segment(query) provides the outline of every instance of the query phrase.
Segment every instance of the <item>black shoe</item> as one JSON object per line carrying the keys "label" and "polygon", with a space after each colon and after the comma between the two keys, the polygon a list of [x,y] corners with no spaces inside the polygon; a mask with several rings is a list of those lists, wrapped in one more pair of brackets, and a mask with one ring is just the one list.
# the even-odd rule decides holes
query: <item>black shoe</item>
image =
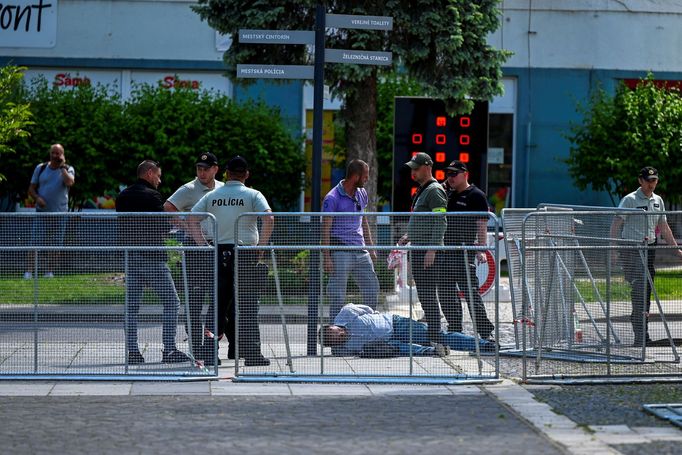
{"label": "black shoe", "polygon": [[[204,358],[197,358],[197,360],[201,360],[205,366],[215,366],[214,361],[214,357],[212,356]],[[220,358],[217,358],[217,365],[219,365],[219,367],[222,363]]]}
{"label": "black shoe", "polygon": [[637,347],[641,347],[645,345],[649,345],[654,341],[649,337],[648,333],[643,342],[642,338],[636,337],[635,336],[634,346]]}
{"label": "black shoe", "polygon": [[261,355],[257,355],[259,356],[245,358],[245,366],[269,366],[270,364],[270,360]]}
{"label": "black shoe", "polygon": [[162,363],[178,363],[189,362],[190,358],[184,353],[176,349],[169,352],[163,352],[162,357]]}
{"label": "black shoe", "polygon": [[[235,355],[234,350],[230,350],[228,347],[228,352],[227,357],[228,359],[233,360],[235,359]],[[245,356],[244,355],[240,353],[240,358],[245,358]]]}
{"label": "black shoe", "polygon": [[131,365],[142,364],[146,363],[144,358],[139,351],[130,351],[128,354],[128,364]]}

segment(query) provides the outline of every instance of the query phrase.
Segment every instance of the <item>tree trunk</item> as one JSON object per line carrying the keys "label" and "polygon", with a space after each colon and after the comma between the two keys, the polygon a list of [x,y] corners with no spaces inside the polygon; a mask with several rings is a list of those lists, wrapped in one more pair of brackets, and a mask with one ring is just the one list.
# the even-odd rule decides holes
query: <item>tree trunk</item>
{"label": "tree trunk", "polygon": [[346,127],[347,160],[360,159],[368,163],[370,170],[370,177],[366,185],[366,189],[369,197],[369,204],[366,211],[377,212],[377,168],[376,137],[377,111],[376,107],[377,97],[376,77],[374,76],[352,83],[346,93],[344,108],[343,108]]}

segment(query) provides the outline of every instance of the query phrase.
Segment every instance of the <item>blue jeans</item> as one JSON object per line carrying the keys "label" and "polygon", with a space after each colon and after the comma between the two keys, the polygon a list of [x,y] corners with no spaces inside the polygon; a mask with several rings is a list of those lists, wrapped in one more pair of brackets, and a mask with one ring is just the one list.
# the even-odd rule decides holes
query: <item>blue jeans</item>
{"label": "blue jeans", "polygon": [[127,282],[128,302],[129,306],[128,311],[127,334],[126,339],[128,351],[138,351],[138,318],[140,304],[145,286],[151,288],[158,297],[163,305],[162,328],[162,338],[164,346],[164,351],[169,352],[176,349],[175,339],[178,319],[179,299],[168,267],[164,261],[152,260],[137,256],[133,256],[130,260],[128,269]]}
{"label": "blue jeans", "polygon": [[[416,321],[409,318],[393,315],[393,333],[391,338],[388,343],[398,348],[400,356],[408,356],[412,348],[412,354],[416,356],[425,355],[433,355],[433,347],[430,346],[430,340],[427,327],[427,324]],[[474,351],[476,346],[474,337],[457,332],[441,332],[441,338],[444,344],[454,350],[463,351]],[[479,343],[480,350],[489,351],[496,349],[494,343],[481,339]],[[412,337],[410,340],[410,327],[412,327]]]}
{"label": "blue jeans", "polygon": [[354,280],[361,292],[363,301],[362,303],[372,308],[376,308],[378,299],[379,285],[377,276],[374,269],[372,260],[369,253],[363,250],[353,250],[349,251],[339,250],[331,251],[331,257],[334,269],[329,279],[327,287],[327,292],[330,302],[330,321],[333,321],[345,303],[346,292],[347,288],[348,276],[352,275]]}

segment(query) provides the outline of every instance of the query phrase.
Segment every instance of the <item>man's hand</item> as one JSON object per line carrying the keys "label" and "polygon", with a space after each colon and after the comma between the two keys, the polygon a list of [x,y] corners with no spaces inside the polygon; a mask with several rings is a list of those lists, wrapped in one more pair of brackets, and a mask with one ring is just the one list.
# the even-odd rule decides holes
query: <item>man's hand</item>
{"label": "man's hand", "polygon": [[405,245],[409,242],[409,238],[408,238],[407,234],[404,234],[398,241],[398,245]]}
{"label": "man's hand", "polygon": [[325,272],[329,273],[333,273],[334,269],[332,260],[331,259],[330,255],[325,255],[324,260],[324,268]]}
{"label": "man's hand", "polygon": [[434,250],[430,250],[428,251],[427,251],[424,257],[424,269],[425,269],[432,266],[435,260],[436,251]]}
{"label": "man's hand", "polygon": [[373,262],[376,262],[377,258],[377,254],[376,250],[370,250],[369,253],[370,257]]}
{"label": "man's hand", "polygon": [[46,202],[41,196],[37,196],[36,201],[36,205],[41,208],[45,208],[46,206]]}
{"label": "man's hand", "polygon": [[487,256],[484,251],[478,251],[476,254],[476,258],[479,263],[487,263]]}

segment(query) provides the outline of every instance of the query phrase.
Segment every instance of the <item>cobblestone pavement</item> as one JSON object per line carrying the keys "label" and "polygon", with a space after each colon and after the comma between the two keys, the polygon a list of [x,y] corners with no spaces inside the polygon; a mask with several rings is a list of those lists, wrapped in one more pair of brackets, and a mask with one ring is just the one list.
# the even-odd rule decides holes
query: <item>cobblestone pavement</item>
{"label": "cobblestone pavement", "polygon": [[472,395],[432,395],[347,397],[317,396],[308,397],[260,396],[230,397],[207,396],[5,397],[0,398],[0,437],[3,453],[185,453],[191,451],[235,453],[403,454],[476,454],[485,453],[508,454],[556,454],[565,453],[489,396],[477,393]]}

